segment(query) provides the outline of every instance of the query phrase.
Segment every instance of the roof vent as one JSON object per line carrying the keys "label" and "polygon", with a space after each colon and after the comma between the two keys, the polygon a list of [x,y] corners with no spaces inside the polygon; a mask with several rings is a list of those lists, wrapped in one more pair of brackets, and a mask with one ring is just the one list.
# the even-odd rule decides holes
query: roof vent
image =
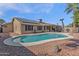
{"label": "roof vent", "polygon": [[40,23],[42,23],[42,19],[38,19]]}

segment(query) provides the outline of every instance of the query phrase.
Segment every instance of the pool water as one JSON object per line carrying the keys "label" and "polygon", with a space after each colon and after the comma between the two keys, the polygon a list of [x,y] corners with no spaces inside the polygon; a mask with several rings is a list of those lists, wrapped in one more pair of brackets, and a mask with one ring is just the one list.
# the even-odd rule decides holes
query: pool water
{"label": "pool water", "polygon": [[25,36],[19,36],[12,39],[20,39],[20,42],[24,43],[35,42],[41,41],[44,40],[49,40],[53,39],[53,40],[57,38],[63,38],[68,37],[66,35],[62,34],[41,34],[37,35],[25,35],[27,36],[23,35]]}

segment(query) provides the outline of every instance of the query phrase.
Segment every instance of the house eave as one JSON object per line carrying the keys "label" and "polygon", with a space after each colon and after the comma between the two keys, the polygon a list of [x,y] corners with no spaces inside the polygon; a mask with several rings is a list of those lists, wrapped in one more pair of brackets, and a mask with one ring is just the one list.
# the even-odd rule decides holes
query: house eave
{"label": "house eave", "polygon": [[35,24],[37,23],[22,23],[20,24],[28,25],[32,25],[43,26],[50,26],[50,24],[45,24],[39,23]]}

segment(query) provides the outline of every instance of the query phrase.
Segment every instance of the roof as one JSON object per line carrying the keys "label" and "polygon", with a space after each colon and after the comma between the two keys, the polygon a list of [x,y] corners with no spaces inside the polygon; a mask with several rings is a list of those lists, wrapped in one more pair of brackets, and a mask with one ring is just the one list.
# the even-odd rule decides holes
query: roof
{"label": "roof", "polygon": [[12,22],[7,23],[3,24],[3,26],[6,26],[12,24]]}
{"label": "roof", "polygon": [[[24,23],[40,23],[39,21],[27,19],[24,18],[14,17],[14,19],[18,20]],[[51,24],[43,22],[41,22],[41,24],[47,24],[51,25]]]}
{"label": "roof", "polygon": [[28,23],[38,23],[38,21],[28,19],[16,17],[13,18],[15,19],[25,23],[27,22]]}
{"label": "roof", "polygon": [[[13,19],[15,19],[24,23],[35,23],[39,24],[40,22],[39,21],[27,19],[18,17],[14,17]],[[54,24],[50,24],[45,22],[41,22],[41,24],[52,25],[57,26]]]}

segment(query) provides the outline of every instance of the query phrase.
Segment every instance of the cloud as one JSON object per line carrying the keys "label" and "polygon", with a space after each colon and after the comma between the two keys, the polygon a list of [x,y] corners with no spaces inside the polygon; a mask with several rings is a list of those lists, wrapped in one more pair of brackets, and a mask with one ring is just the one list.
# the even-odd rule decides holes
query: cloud
{"label": "cloud", "polygon": [[12,9],[15,5],[16,4],[4,3],[0,3],[0,16],[3,16],[7,10]]}
{"label": "cloud", "polygon": [[1,3],[0,6],[0,12],[4,13],[9,10],[14,10],[20,13],[30,13],[31,11],[30,7],[29,9],[28,6],[26,6],[26,4],[21,3],[23,4],[19,3],[21,4],[17,3],[18,4],[12,3]]}
{"label": "cloud", "polygon": [[51,11],[53,8],[53,4],[40,3],[39,4],[35,3],[37,4],[32,3],[28,4],[27,3],[25,4],[15,4],[17,5],[13,7],[13,10],[16,10],[17,12],[24,13],[47,13],[51,12]]}
{"label": "cloud", "polygon": [[16,6],[12,9],[20,13],[31,13],[32,11],[32,9],[28,6],[25,4],[16,4]]}
{"label": "cloud", "polygon": [[37,4],[31,4],[32,7],[29,8],[32,8],[32,12],[37,13],[50,13],[53,8],[53,4],[48,3],[50,4],[44,3],[41,3]]}
{"label": "cloud", "polygon": [[0,16],[3,16],[3,12],[0,12]]}
{"label": "cloud", "polygon": [[35,9],[39,10],[37,11],[39,12],[46,13],[50,13],[53,8],[53,4],[41,4],[37,5]]}
{"label": "cloud", "polygon": [[4,12],[7,12],[9,10],[13,10],[18,12],[19,13],[50,13],[51,12],[53,8],[53,4],[49,4],[43,3],[45,4],[41,3],[43,4],[39,3],[39,4],[28,3],[30,4],[25,3],[27,4],[23,3],[1,3],[0,6],[0,16],[4,14],[6,13]]}

